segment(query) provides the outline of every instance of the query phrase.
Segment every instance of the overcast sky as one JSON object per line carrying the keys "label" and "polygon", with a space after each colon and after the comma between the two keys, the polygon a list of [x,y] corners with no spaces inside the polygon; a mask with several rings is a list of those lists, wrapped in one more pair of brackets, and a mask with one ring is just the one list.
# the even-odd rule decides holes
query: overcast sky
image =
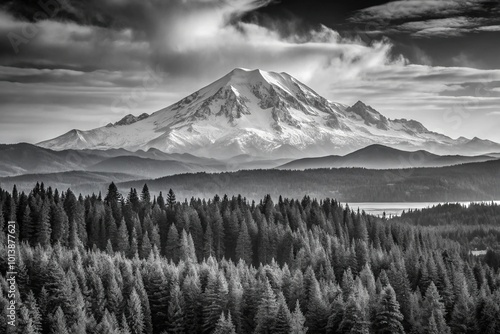
{"label": "overcast sky", "polygon": [[417,119],[430,129],[454,137],[479,137],[500,142],[500,1],[464,0],[331,1],[307,0],[84,0],[10,0],[0,6],[0,143],[36,142],[54,137],[75,128],[85,130],[115,122],[127,114],[151,113],[171,104],[238,67],[288,72],[330,100],[351,105],[362,100],[390,118]]}

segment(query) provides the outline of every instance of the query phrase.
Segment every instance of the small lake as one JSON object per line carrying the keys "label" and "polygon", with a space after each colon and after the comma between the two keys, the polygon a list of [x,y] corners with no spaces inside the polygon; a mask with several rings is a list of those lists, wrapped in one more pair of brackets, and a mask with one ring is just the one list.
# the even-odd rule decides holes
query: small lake
{"label": "small lake", "polygon": [[[386,216],[395,215],[400,215],[403,211],[407,211],[410,209],[422,209],[431,207],[440,204],[444,204],[448,202],[372,202],[370,203],[347,203],[351,209],[356,210],[359,208],[362,212],[363,209],[367,214],[380,215],[381,217],[385,211]],[[471,203],[489,203],[493,202],[500,205],[500,201],[477,201],[475,202],[449,202],[452,203],[458,203],[464,205],[468,205]]]}

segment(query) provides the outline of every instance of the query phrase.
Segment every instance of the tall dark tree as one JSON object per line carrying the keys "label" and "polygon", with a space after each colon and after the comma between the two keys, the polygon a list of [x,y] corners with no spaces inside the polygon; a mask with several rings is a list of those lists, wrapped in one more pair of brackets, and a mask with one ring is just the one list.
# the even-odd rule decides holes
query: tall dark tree
{"label": "tall dark tree", "polygon": [[235,249],[236,255],[235,260],[237,261],[240,259],[244,260],[248,264],[252,264],[253,253],[252,246],[252,241],[250,237],[246,221],[244,219],[241,224],[237,240],[236,247],[236,251]]}
{"label": "tall dark tree", "polygon": [[170,260],[174,261],[176,264],[179,260],[180,256],[180,245],[179,234],[175,224],[172,223],[169,230],[167,240],[165,247],[165,251],[166,257]]}
{"label": "tall dark tree", "polygon": [[[435,284],[431,282],[426,292],[424,302],[425,317],[429,320],[432,316],[436,324],[436,327],[439,333],[448,334],[450,333],[450,329],[446,322],[445,317],[445,308]],[[430,330],[430,326],[428,329]]]}
{"label": "tall dark tree", "polygon": [[151,196],[147,184],[144,184],[141,194],[141,201],[146,205],[150,205],[151,203]]}
{"label": "tall dark tree", "polygon": [[400,307],[398,302],[396,299],[396,295],[393,288],[389,285],[384,288],[384,289],[380,295],[373,325],[375,332],[384,334],[399,333],[404,334],[404,329],[402,324],[403,316],[400,311]]}
{"label": "tall dark tree", "polygon": [[172,189],[169,189],[169,191],[167,195],[167,204],[171,211],[173,209],[176,203],[176,198],[175,194]]}

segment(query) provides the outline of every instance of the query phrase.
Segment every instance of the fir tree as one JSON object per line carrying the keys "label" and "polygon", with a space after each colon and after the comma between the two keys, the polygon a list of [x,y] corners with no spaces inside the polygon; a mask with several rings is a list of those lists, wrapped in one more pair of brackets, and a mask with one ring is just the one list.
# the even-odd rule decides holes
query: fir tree
{"label": "fir tree", "polygon": [[[446,323],[445,318],[445,309],[438,291],[436,287],[433,282],[431,282],[426,292],[425,296],[424,305],[425,315],[429,320],[431,316],[433,316],[439,333],[446,334],[450,334],[450,329]],[[430,331],[432,329],[428,328],[426,329]]]}
{"label": "fir tree", "polygon": [[191,333],[196,333],[200,332],[201,328],[200,324],[202,317],[201,302],[200,298],[201,293],[201,289],[199,279],[197,274],[192,276],[188,276],[184,279],[182,289],[185,303],[185,324],[186,332]]}
{"label": "fir tree", "polygon": [[214,256],[213,243],[213,235],[211,225],[212,224],[208,223],[204,234],[203,241],[203,256],[206,260],[207,259],[212,256]]}
{"label": "fir tree", "polygon": [[214,331],[213,334],[236,334],[235,328],[232,322],[231,315],[229,312],[227,319],[225,316],[223,311],[217,323]]}
{"label": "fir tree", "polygon": [[304,325],[306,320],[302,312],[301,311],[299,301],[297,300],[295,307],[295,309],[291,316],[290,333],[293,334],[303,334],[307,333],[308,329]]}
{"label": "fir tree", "polygon": [[327,325],[329,313],[328,305],[325,301],[317,279],[313,276],[309,293],[307,313],[306,316],[306,324],[310,331],[314,333],[323,333],[325,330]]}
{"label": "fir tree", "polygon": [[134,287],[127,303],[127,307],[128,323],[132,334],[143,334],[145,326],[144,321],[144,316],[141,303],[139,296]]}
{"label": "fir tree", "polygon": [[57,308],[52,318],[51,333],[52,334],[69,334],[69,332],[67,328],[65,316],[61,308],[62,307],[57,307]]}
{"label": "fir tree", "polygon": [[124,220],[122,220],[119,226],[117,235],[116,240],[116,251],[120,252],[124,254],[128,254],[130,245],[129,242],[129,235],[128,233],[126,224]]}
{"label": "fir tree", "polygon": [[[19,328],[20,331],[24,334],[36,334],[40,333],[36,328],[33,323],[33,321],[31,317],[30,316],[29,311],[23,304],[20,309],[19,314],[20,312],[20,317],[18,322]],[[5,329],[5,333],[9,332],[8,331],[7,328],[2,328]]]}
{"label": "fir tree", "polygon": [[44,203],[41,208],[39,213],[37,222],[38,230],[36,234],[36,240],[41,246],[45,247],[49,245],[51,236],[51,230],[49,212],[49,208],[48,204]]}
{"label": "fir tree", "polygon": [[389,285],[384,288],[381,294],[376,311],[375,317],[373,325],[375,332],[384,334],[399,333],[403,334],[404,330],[402,325],[403,317],[399,309],[399,304],[396,299],[396,295],[392,287]]}
{"label": "fir tree", "polygon": [[248,265],[252,264],[252,258],[253,254],[252,247],[252,242],[250,238],[246,221],[244,220],[241,224],[238,236],[236,247],[236,260],[243,259]]}
{"label": "fir tree", "polygon": [[175,194],[172,189],[169,189],[169,191],[167,195],[167,204],[170,210],[174,210],[173,209],[176,203],[176,198]]}
{"label": "fir tree", "polygon": [[29,317],[30,322],[30,326],[32,329],[34,334],[35,333],[40,333],[42,329],[42,315],[39,308],[35,297],[32,291],[30,290],[26,297],[24,304],[24,308],[25,307]]}
{"label": "fir tree", "polygon": [[168,307],[168,314],[169,326],[168,333],[185,333],[185,326],[184,303],[184,299],[179,285],[176,280],[174,284],[171,288],[170,295],[170,299]]}
{"label": "fir tree", "polygon": [[147,184],[144,184],[141,194],[141,198],[142,202],[146,205],[150,205],[151,203],[151,197]]}
{"label": "fir tree", "polygon": [[368,324],[365,318],[365,315],[359,301],[357,297],[352,294],[347,301],[344,314],[342,321],[339,326],[339,333],[349,333],[368,334]]}
{"label": "fir tree", "polygon": [[143,236],[140,249],[141,249],[140,253],[140,257],[144,259],[148,257],[151,252],[152,248],[152,247],[147,230],[143,235]]}
{"label": "fir tree", "polygon": [[278,307],[275,295],[268,280],[265,280],[260,302],[258,308],[255,321],[256,325],[255,334],[265,333],[272,333],[273,328],[275,319],[277,313]]}
{"label": "fir tree", "polygon": [[215,269],[211,269],[208,277],[208,281],[204,292],[203,305],[203,328],[204,332],[210,332],[213,330],[221,312],[225,310],[226,306],[228,289],[227,282],[224,276],[219,272],[215,272]]}
{"label": "fir tree", "polygon": [[278,334],[289,334],[291,331],[291,315],[283,295],[281,294],[278,300],[278,309],[275,320],[273,329],[273,333]]}
{"label": "fir tree", "polygon": [[166,245],[165,244],[165,249],[166,257],[170,260],[171,260],[175,263],[179,262],[180,256],[180,249],[179,236],[178,231],[175,225],[175,224],[172,223],[169,230]]}
{"label": "fir tree", "polygon": [[181,235],[182,233],[182,236],[180,242],[180,259],[185,262],[190,263],[196,263],[197,261],[196,252],[194,246],[193,239],[192,239],[190,234],[187,234],[185,230],[183,229]]}

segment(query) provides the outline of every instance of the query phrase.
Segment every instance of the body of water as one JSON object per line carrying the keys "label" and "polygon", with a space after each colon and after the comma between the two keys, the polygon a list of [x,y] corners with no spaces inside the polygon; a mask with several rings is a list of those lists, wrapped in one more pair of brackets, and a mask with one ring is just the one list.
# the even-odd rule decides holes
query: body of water
{"label": "body of water", "polygon": [[[396,215],[400,215],[403,211],[407,211],[410,209],[420,209],[429,208],[435,206],[439,204],[444,204],[448,202],[370,202],[372,203],[347,203],[351,209],[356,210],[358,209],[363,210],[368,214],[378,215],[382,216],[385,211],[387,217]],[[468,205],[471,203],[480,203],[482,202],[476,201],[477,202],[449,202],[450,203],[458,203],[464,205]],[[493,202],[500,205],[500,201],[484,201],[483,203],[489,203]]]}

